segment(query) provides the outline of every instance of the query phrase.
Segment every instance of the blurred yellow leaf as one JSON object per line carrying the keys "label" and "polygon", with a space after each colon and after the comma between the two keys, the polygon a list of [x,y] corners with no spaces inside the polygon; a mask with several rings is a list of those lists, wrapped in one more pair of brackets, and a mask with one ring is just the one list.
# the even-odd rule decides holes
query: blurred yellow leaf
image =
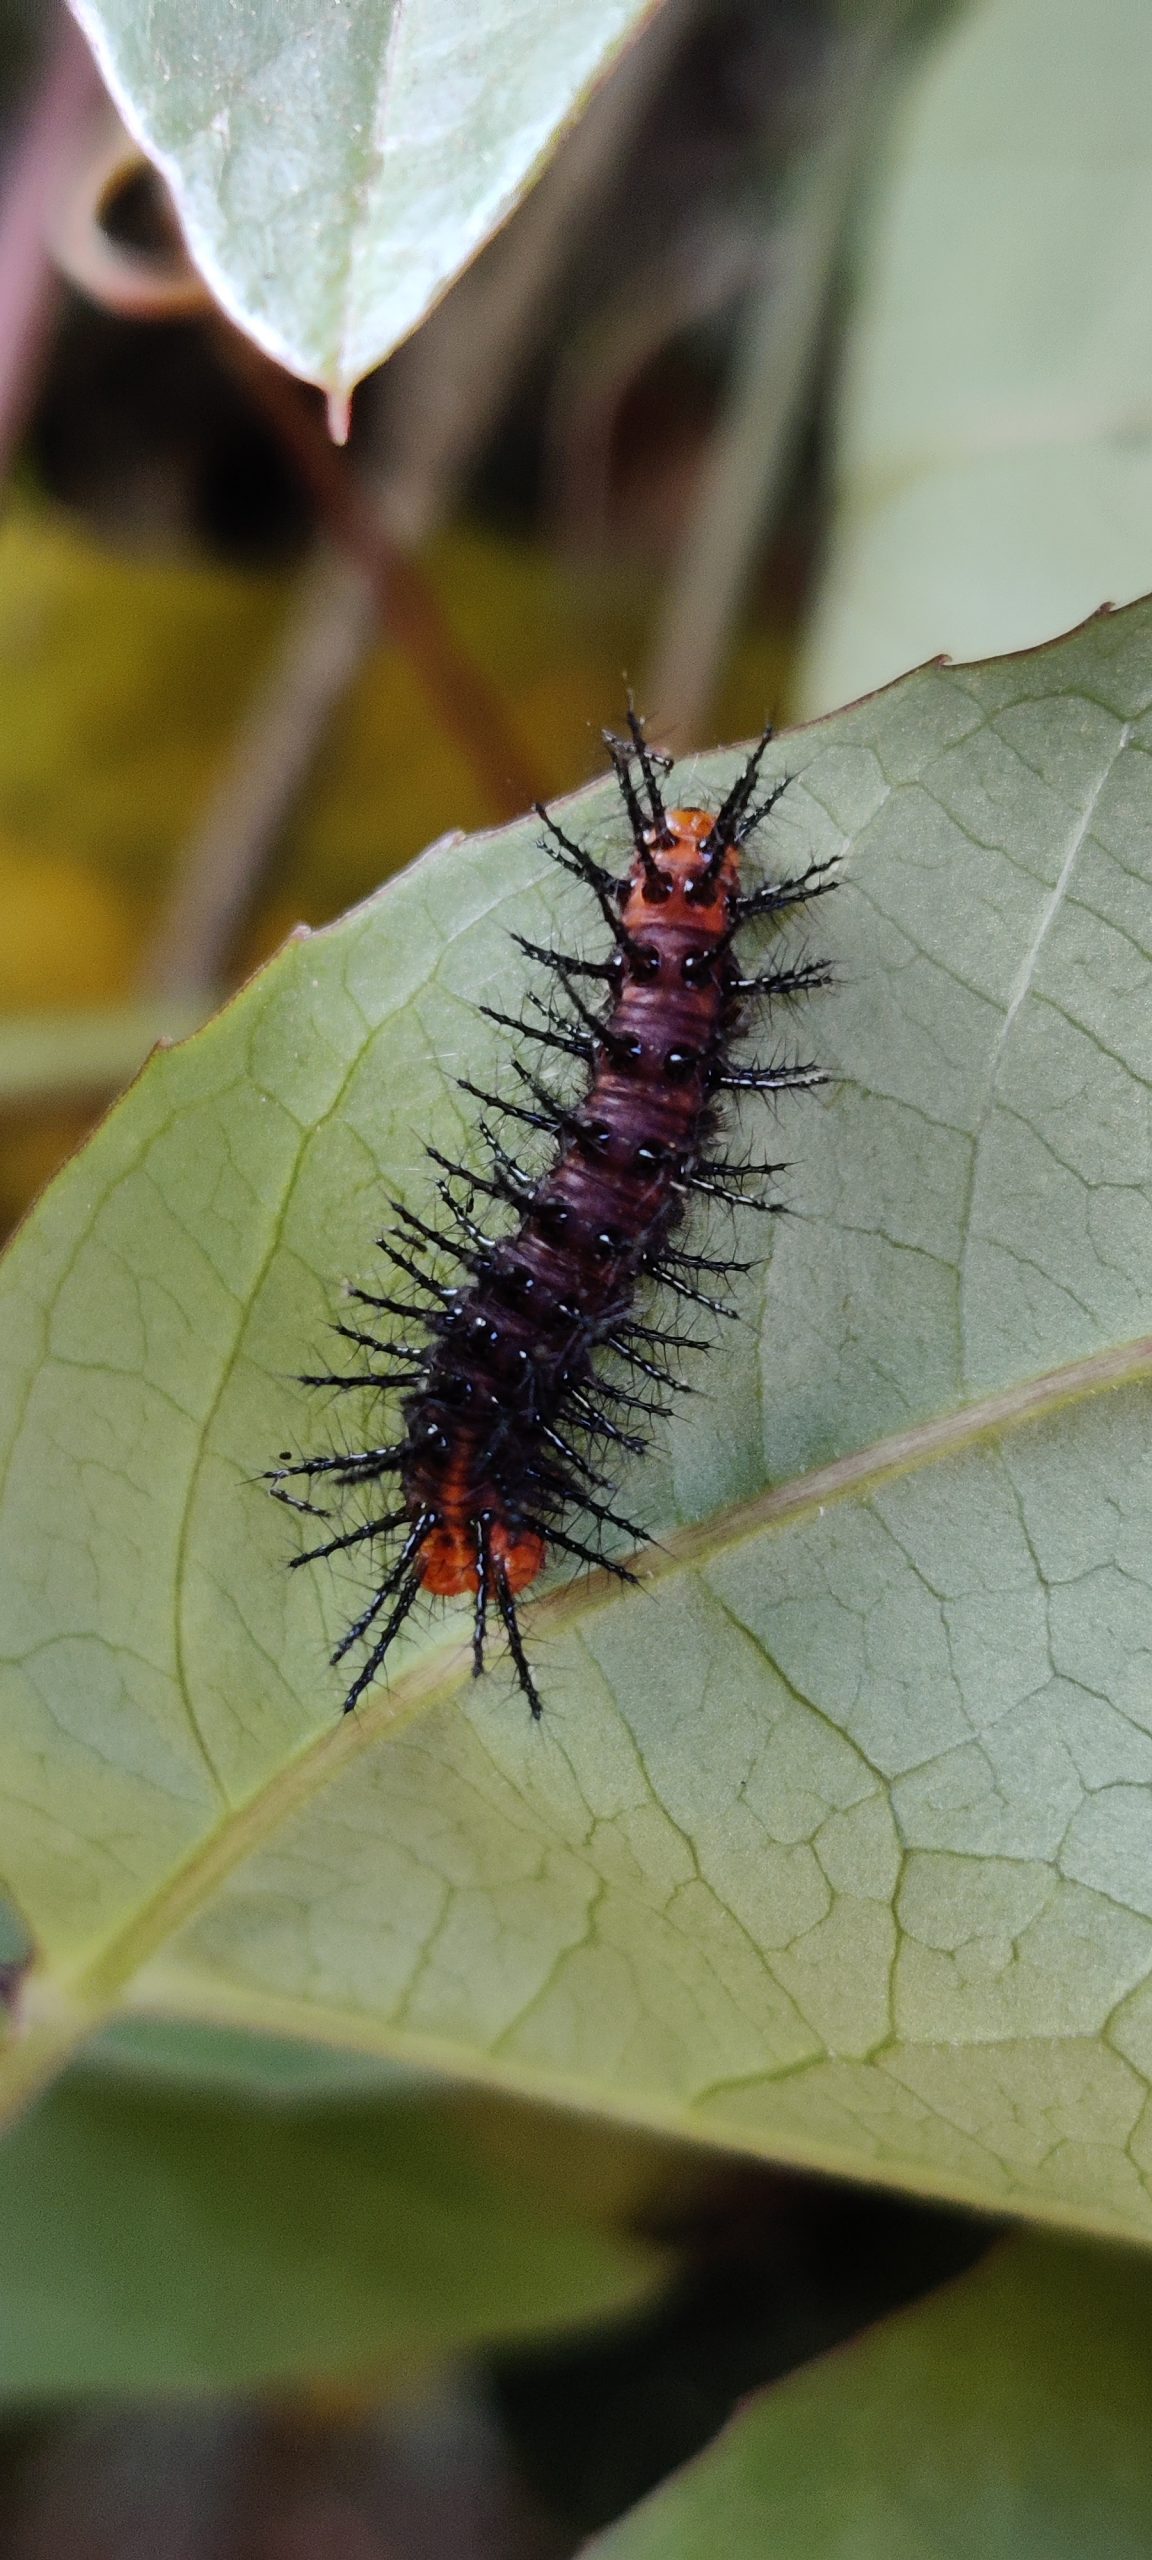
{"label": "blurred yellow leaf", "polygon": [[115,997],[129,985],[137,939],[132,902],[121,886],[68,857],[20,853],[0,845],[0,1006],[10,1010],[74,1004]]}

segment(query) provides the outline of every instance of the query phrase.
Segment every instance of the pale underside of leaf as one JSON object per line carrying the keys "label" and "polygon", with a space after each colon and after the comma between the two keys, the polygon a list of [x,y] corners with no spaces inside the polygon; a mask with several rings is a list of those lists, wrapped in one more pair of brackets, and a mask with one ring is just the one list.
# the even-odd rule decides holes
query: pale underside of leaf
{"label": "pale underside of leaf", "polygon": [[[790,1158],[789,1206],[766,1271],[672,1432],[627,1485],[661,1534],[635,1595],[592,1581],[541,1601],[533,1635],[549,1712],[535,1732],[504,1675],[468,1685],[459,1622],[425,1628],[362,1715],[341,1724],[324,1658],[349,1588],[283,1572],[284,1529],[253,1479],[279,1448],[324,1424],[290,1382],[320,1341],[338,1277],[366,1275],[386,1184],[426,1200],[420,1140],[468,1138],[452,1073],[501,1070],[474,1000],[508,995],[507,924],[540,936],[593,930],[525,827],[443,851],[338,926],[287,952],[196,1041],[156,1062],[53,1191],[11,1256],[3,1338],[5,1587],[2,1870],[40,1950],[7,2066],[12,2103],[115,2006],[233,2021],[392,2054],[716,2140],[1100,2228],[1147,2232],[1152,1941],[1152,1461],[1148,1449],[1152,852],[1145,740],[1152,696],[1152,610],[1137,607],[1030,658],[924,673],[780,745],[794,780],[771,839],[780,868],[842,852],[848,882],[811,929],[840,981],[803,1028],[838,1074],[827,1101],[791,1109],[769,1151]],[[599,789],[567,812],[596,850],[619,847],[619,816]],[[733,766],[723,756],[676,785],[710,796]]]}
{"label": "pale underside of leaf", "polygon": [[479,0],[464,14],[453,0],[359,0],[325,11],[295,0],[271,13],[238,0],[161,0],[142,13],[129,0],[73,0],[123,120],[168,181],[191,253],[223,309],[276,360],[339,395],[348,391],[413,330],[533,182],[591,90],[652,11],[654,0],[568,0],[541,10],[532,0]]}

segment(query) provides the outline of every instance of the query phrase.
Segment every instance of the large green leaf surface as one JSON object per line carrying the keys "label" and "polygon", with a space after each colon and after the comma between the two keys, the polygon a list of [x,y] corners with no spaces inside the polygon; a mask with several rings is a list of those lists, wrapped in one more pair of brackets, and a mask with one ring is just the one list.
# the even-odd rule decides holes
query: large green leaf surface
{"label": "large green leaf surface", "polygon": [[293,2113],[169,2091],[95,2085],[76,2077],[50,2094],[0,2148],[0,2401],[52,2395],[235,2386],[301,2374],[363,2374],[388,2357],[418,2358],[498,2336],[521,2335],[614,2310],[633,2299],[645,2278],[644,2260],[554,2209],[550,2215],[492,2174],[430,2104],[318,2106]]}
{"label": "large green leaf surface", "polygon": [[[315,1358],[341,1277],[369,1277],[388,1186],[427,1206],[422,1139],[468,1140],[454,1074],[507,1077],[506,1038],[473,1009],[520,982],[507,931],[596,937],[577,890],[544,860],[534,823],[442,848],[336,926],[293,945],[201,1035],[153,1062],[10,1249],[0,1310],[3,1608],[0,1871],[37,1947],[2,2070],[11,2104],[118,2010],[265,2029],[481,2077],[682,2132],[985,2202],[1147,2234],[1152,2153],[1152,1489],[1149,1166],[1152,606],[1135,607],[1031,657],[923,673],[778,746],[794,783],[773,826],[776,862],[843,854],[846,882],[810,927],[839,973],[799,1035],[838,1071],[825,1097],[789,1102],[766,1147],[789,1160],[790,1216],[691,1398],[623,1489],[659,1535],[641,1592],[577,1583],[528,1613],[548,1713],[536,1729],[503,1665],[472,1686],[460,1616],[420,1625],[363,1711],[345,1720],[325,1652],[349,1609],[349,1582],[283,1570],[292,1528],[255,1480],[275,1453],[333,1428],[292,1377]],[[619,813],[601,786],[569,805],[568,823],[605,852],[620,846]],[[681,776],[680,790],[716,792],[734,764],[726,753]]]}
{"label": "large green leaf surface", "polygon": [[971,0],[944,12],[873,168],[837,425],[839,491],[823,601],[808,652],[804,707],[822,710],[943,649],[961,658],[1027,646],[1111,600],[1120,604],[1152,585],[1152,315],[1140,282],[1152,250],[1152,134],[1144,107],[1152,77],[1152,15],[1140,0]]}
{"label": "large green leaf surface", "polygon": [[710,2450],[587,2550],[592,2560],[795,2560],[998,2560],[1141,2560],[1148,2549],[1152,2486],[1148,2412],[1152,2383],[1152,2287],[1146,2270],[1125,2259],[1028,2240],[1000,2249],[973,2274],[748,2403]]}
{"label": "large green leaf surface", "polygon": [[73,0],[124,119],[168,180],[192,255],[227,312],[275,358],[339,393],[349,389],[409,333],[516,204],[621,48],[651,14],[652,0],[468,0],[347,0],[339,6],[284,0],[271,12],[254,0],[157,0],[144,11],[131,0]]}

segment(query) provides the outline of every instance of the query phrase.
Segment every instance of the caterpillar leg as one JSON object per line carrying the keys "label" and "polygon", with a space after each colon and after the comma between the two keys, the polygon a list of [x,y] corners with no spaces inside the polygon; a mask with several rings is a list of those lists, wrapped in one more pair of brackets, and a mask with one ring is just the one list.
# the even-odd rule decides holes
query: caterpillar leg
{"label": "caterpillar leg", "polygon": [[473,1639],[473,1678],[483,1676],[488,1604],[491,1585],[491,1553],[488,1535],[488,1521],[482,1517],[477,1526],[477,1582],[475,1598]]}
{"label": "caterpillar leg", "polygon": [[539,1720],[543,1712],[542,1704],[523,1645],[513,1596],[503,1567],[498,1564],[495,1576],[495,1587],[497,1602],[519,1684],[535,1721]]}

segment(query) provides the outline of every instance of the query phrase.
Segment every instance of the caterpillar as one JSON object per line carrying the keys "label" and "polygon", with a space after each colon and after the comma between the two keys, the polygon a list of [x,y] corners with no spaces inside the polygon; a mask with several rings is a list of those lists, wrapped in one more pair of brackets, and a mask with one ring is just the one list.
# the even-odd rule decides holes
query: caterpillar
{"label": "caterpillar", "polygon": [[[734,948],[742,928],[759,918],[777,922],[833,886],[833,864],[814,861],[795,878],[741,888],[743,851],[788,787],[780,780],[756,799],[768,728],[717,810],[667,806],[663,786],[673,759],[654,750],[630,703],[628,739],[603,733],[627,815],[632,859],[619,879],[537,806],[547,851],[590,892],[609,939],[604,957],[554,951],[514,934],[522,954],[549,972],[563,1009],[535,995],[523,1020],[483,1005],[490,1022],[580,1066],[584,1091],[569,1101],[518,1062],[518,1098],[458,1080],[468,1099],[547,1142],[542,1170],[520,1164],[487,1119],[478,1122],[488,1169],[479,1172],[428,1147],[448,1234],[396,1203],[397,1229],[377,1240],[395,1275],[383,1291],[349,1290],[365,1317],[333,1327],[356,1354],[351,1370],[303,1376],[302,1386],[401,1398],[402,1435],[392,1443],[281,1460],[265,1477],[277,1499],[305,1514],[335,1525],[291,1560],[294,1567],[367,1551],[372,1592],[330,1656],[334,1667],[362,1652],[343,1707],[356,1708],[420,1596],[472,1598],[474,1675],[483,1673],[491,1619],[499,1619],[518,1682],[534,1718],[543,1710],[516,1607],[553,1553],[635,1579],[603,1545],[608,1532],[639,1542],[645,1533],[613,1506],[610,1461],[644,1450],[643,1428],[670,1413],[662,1396],[686,1391],[677,1362],[706,1343],[635,1312],[642,1285],[657,1281],[677,1303],[732,1316],[715,1283],[756,1265],[685,1250],[673,1240],[693,1199],[772,1213],[782,1204],[763,1190],[784,1168],[714,1152],[726,1095],[776,1092],[826,1081],[818,1066],[785,1055],[742,1065],[733,1054],[756,1009],[827,984],[827,964],[807,961],[746,973]],[[495,1204],[499,1232],[487,1234],[474,1214],[479,1200]],[[367,1512],[344,1528],[349,1495]]]}

